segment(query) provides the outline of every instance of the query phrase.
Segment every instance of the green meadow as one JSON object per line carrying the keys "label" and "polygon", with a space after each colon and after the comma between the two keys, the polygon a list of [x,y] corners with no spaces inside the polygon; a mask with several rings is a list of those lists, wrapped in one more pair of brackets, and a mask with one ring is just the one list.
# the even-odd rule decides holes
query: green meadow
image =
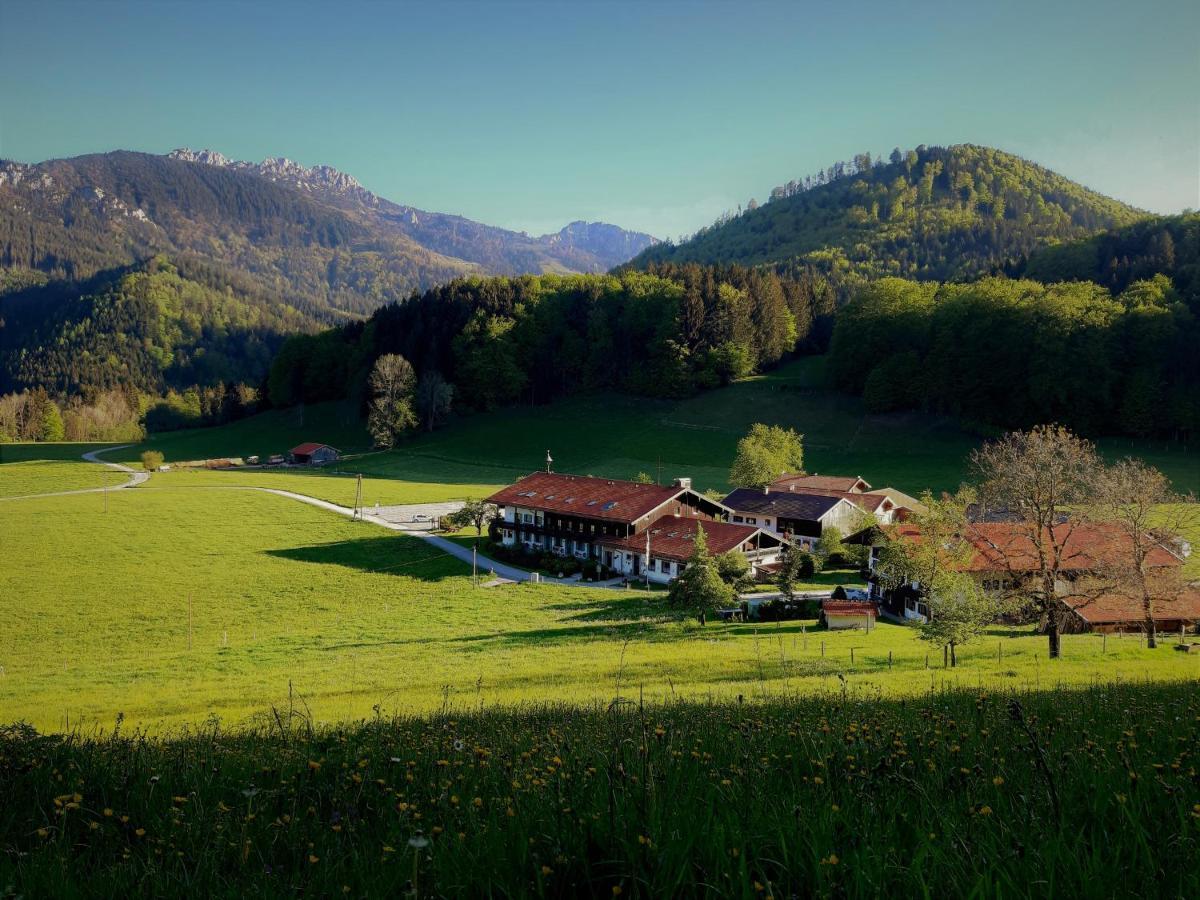
{"label": "green meadow", "polygon": [[229,725],[247,725],[290,703],[302,703],[318,722],[335,722],[374,714],[538,702],[597,703],[619,696],[651,699],[784,697],[795,695],[911,696],[952,687],[1031,689],[1107,681],[1200,677],[1200,656],[1144,649],[1136,638],[1069,636],[1060,662],[1046,661],[1044,638],[1000,628],[961,650],[959,667],[948,670],[912,628],[882,624],[871,632],[821,633],[812,622],[701,626],[668,608],[661,594],[543,584],[472,588],[468,568],[415,536],[397,534],[261,491],[199,490],[154,475],[150,486],[111,493],[107,513],[98,494],[11,501],[0,506],[6,553],[0,576],[7,625],[0,633],[0,721],[24,720],[48,731],[80,725],[110,727],[118,718],[159,731],[216,716]]}

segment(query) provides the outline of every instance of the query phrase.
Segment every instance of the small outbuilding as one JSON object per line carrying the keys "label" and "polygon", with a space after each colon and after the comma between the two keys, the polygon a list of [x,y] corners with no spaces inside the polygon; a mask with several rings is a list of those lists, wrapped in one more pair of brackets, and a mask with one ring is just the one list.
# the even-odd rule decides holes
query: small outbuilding
{"label": "small outbuilding", "polygon": [[854,628],[872,629],[875,625],[878,615],[878,606],[873,602],[831,600],[822,601],[820,619],[821,624],[831,630],[838,630]]}
{"label": "small outbuilding", "polygon": [[300,465],[322,465],[339,460],[340,454],[337,449],[325,444],[309,442],[296,446],[289,452],[293,463]]}

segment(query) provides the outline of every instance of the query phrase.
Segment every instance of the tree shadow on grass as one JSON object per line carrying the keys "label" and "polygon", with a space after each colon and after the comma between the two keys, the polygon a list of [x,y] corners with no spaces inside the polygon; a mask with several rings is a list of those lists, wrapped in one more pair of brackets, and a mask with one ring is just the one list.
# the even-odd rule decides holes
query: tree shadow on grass
{"label": "tree shadow on grass", "polygon": [[613,644],[619,653],[620,641],[635,640],[644,643],[655,643],[680,640],[680,635],[673,631],[667,631],[659,628],[661,620],[647,619],[640,621],[577,626],[553,627],[514,631],[499,631],[489,634],[467,635],[446,640],[449,645],[457,644],[475,652],[504,648],[528,648],[545,647],[569,643],[599,641]]}
{"label": "tree shadow on grass", "polygon": [[466,574],[469,566],[423,541],[405,536],[377,536],[330,543],[266,550],[265,554],[278,558],[299,562],[340,566],[374,574],[394,575],[423,581],[434,582]]}
{"label": "tree shadow on grass", "polygon": [[547,609],[559,612],[576,613],[565,617],[565,621],[592,622],[607,622],[617,625],[633,621],[641,623],[661,623],[681,621],[694,617],[685,611],[668,606],[665,597],[659,593],[646,596],[623,596],[610,599],[560,603],[548,605]]}

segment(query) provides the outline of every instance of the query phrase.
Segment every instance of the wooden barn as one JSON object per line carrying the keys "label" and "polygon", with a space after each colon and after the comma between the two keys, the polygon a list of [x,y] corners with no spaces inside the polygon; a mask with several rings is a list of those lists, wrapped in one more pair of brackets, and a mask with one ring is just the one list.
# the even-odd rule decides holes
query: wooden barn
{"label": "wooden barn", "polygon": [[292,448],[290,455],[292,462],[299,465],[323,465],[338,460],[340,455],[337,449],[325,444],[308,442]]}

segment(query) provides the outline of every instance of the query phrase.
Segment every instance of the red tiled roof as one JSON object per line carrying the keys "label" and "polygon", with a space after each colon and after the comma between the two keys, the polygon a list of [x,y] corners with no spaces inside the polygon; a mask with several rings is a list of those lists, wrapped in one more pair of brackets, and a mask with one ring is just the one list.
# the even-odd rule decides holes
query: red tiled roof
{"label": "red tiled roof", "polygon": [[[309,455],[319,449],[330,446],[329,445],[318,443],[306,442],[295,447],[290,451],[292,454]],[[329,449],[335,449],[331,447]]]}
{"label": "red tiled roof", "polygon": [[871,486],[859,476],[788,475],[784,475],[771,483],[771,487],[776,487],[780,489],[798,488],[810,488],[850,492],[860,481],[868,490]]}
{"label": "red tiled roof", "polygon": [[[1064,598],[1063,602],[1089,624],[1144,623],[1145,617],[1142,603],[1140,599],[1114,593],[1092,598]],[[1183,620],[1188,621],[1200,620],[1200,590],[1189,590],[1173,598],[1156,599],[1152,605],[1152,614],[1155,622]]]}
{"label": "red tiled roof", "polygon": [[[964,571],[982,572],[1005,571],[1033,571],[1038,568],[1036,548],[1021,523],[1001,522],[980,522],[971,524],[967,538],[977,551]],[[1054,526],[1054,540],[1063,542],[1061,571],[1090,571],[1121,563],[1130,539],[1117,527],[1100,523],[1078,523],[1064,522]],[[1182,559],[1158,544],[1148,552],[1146,562],[1151,567],[1182,566]],[[901,539],[920,540],[920,528],[912,522],[899,525],[892,533]]]}
{"label": "red tiled roof", "polygon": [[591,518],[632,523],[687,490],[676,486],[669,487],[625,481],[554,473],[534,473],[493,494],[487,501],[500,505],[512,505]]}
{"label": "red tiled roof", "polygon": [[650,552],[652,557],[685,561],[691,558],[697,529],[703,527],[709,551],[714,556],[739,548],[758,534],[770,545],[778,545],[779,541],[753,526],[704,520],[693,517],[678,517],[667,515],[656,520],[643,532],[623,538],[601,538],[595,543],[609,548],[640,553],[645,553],[648,533],[650,537]]}

